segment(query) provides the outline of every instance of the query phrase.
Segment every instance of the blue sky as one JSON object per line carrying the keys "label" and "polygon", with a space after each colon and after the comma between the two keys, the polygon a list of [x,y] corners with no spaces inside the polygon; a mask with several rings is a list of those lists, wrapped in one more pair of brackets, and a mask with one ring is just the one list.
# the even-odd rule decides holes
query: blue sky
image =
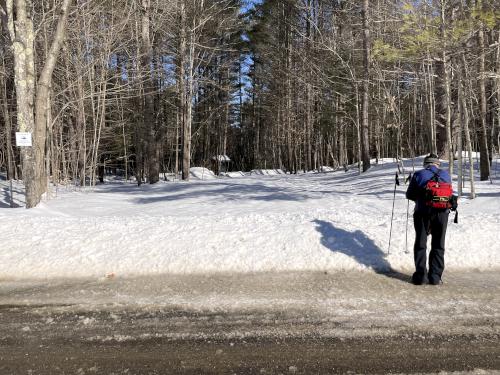
{"label": "blue sky", "polygon": [[243,3],[242,8],[242,12],[244,12],[250,9],[256,4],[258,4],[262,3],[262,0],[242,0]]}

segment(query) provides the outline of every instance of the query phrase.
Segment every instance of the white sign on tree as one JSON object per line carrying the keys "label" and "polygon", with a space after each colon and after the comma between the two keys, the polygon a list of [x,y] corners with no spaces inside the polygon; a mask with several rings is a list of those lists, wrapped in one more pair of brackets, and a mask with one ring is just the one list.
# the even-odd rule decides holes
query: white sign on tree
{"label": "white sign on tree", "polygon": [[25,147],[31,147],[32,145],[32,134],[29,132],[16,132],[16,146]]}

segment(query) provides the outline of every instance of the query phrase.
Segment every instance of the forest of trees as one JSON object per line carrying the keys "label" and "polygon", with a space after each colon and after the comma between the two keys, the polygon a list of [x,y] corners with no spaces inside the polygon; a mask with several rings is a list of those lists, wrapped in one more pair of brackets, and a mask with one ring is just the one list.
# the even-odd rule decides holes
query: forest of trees
{"label": "forest of trees", "polygon": [[[500,0],[439,0],[417,1],[377,0],[266,0],[247,3],[239,0],[0,0],[0,172],[5,171],[9,179],[22,179],[26,187],[27,208],[36,206],[51,184],[93,185],[100,179],[105,165],[126,177],[135,176],[137,183],[156,183],[163,173],[179,173],[188,180],[191,165],[218,169],[214,162],[215,155],[229,155],[233,169],[278,168],[291,172],[357,163],[363,172],[370,168],[370,159],[412,157],[433,151],[446,160],[458,156],[458,181],[473,176],[462,176],[462,151],[480,151],[480,180],[490,179],[491,158],[500,149]],[[15,132],[32,132],[33,147],[16,147]]]}

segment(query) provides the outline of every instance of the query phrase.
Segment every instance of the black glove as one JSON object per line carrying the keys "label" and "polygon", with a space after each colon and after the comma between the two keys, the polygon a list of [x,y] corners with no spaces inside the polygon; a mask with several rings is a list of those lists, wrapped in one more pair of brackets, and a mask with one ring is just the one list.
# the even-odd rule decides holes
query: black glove
{"label": "black glove", "polygon": [[452,195],[452,197],[450,199],[451,211],[456,211],[458,207],[458,197],[456,195]]}

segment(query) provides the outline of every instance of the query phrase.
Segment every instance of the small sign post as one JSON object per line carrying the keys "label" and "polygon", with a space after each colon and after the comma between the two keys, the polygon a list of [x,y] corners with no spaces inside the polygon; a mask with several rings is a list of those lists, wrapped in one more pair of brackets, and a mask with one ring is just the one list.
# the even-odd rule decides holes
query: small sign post
{"label": "small sign post", "polygon": [[23,147],[30,147],[33,145],[31,141],[31,133],[21,132],[16,132],[16,146]]}
{"label": "small sign post", "polygon": [[16,146],[23,147],[31,147],[32,145],[32,133],[28,132],[16,132]]}

